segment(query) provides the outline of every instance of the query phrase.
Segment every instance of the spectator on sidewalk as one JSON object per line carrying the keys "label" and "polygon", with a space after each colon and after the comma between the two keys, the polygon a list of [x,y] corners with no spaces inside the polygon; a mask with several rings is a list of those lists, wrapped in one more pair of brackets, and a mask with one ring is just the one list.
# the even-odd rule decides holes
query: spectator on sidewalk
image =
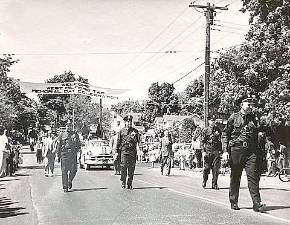
{"label": "spectator on sidewalk", "polygon": [[202,168],[202,150],[201,139],[202,131],[201,127],[197,124],[193,134],[192,141],[192,147],[191,147],[194,151],[195,152],[196,166],[198,168]]}
{"label": "spectator on sidewalk", "polygon": [[267,157],[266,155],[267,161],[267,175],[268,177],[272,175],[276,175],[277,171],[276,160],[276,153],[273,142],[272,142],[270,137],[267,137],[265,147],[266,153],[267,151]]}
{"label": "spectator on sidewalk", "polygon": [[6,159],[8,155],[7,150],[8,152],[8,139],[5,133],[5,128],[2,126],[0,126],[0,177],[2,177],[6,175]]}

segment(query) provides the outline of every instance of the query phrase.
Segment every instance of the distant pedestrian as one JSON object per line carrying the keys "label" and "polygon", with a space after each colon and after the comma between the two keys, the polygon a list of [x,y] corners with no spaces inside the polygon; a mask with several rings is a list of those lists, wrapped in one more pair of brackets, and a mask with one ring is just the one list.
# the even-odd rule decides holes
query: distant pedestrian
{"label": "distant pedestrian", "polygon": [[193,134],[192,139],[191,148],[194,150],[196,162],[196,167],[198,168],[202,168],[202,145],[201,141],[202,135],[202,131],[201,127],[197,124]]}
{"label": "distant pedestrian", "polygon": [[265,149],[267,153],[266,157],[267,159],[267,176],[271,176],[271,175],[275,176],[277,173],[277,172],[276,156],[277,156],[274,146],[274,145],[270,138],[271,137],[267,137],[265,147]]}
{"label": "distant pedestrian", "polygon": [[36,131],[35,128],[31,128],[33,129],[29,132],[28,136],[29,138],[29,143],[31,151],[32,151],[36,150],[34,149],[37,141],[38,140],[38,136]]}
{"label": "distant pedestrian", "polygon": [[43,146],[44,151],[43,155],[45,162],[45,176],[53,176],[55,159],[56,152],[56,148],[54,139],[51,133],[48,133],[47,136],[48,137],[44,139],[44,148]]}
{"label": "distant pedestrian", "polygon": [[259,170],[259,158],[264,154],[260,152],[259,153],[258,142],[259,122],[257,118],[253,113],[254,99],[252,98],[244,97],[239,99],[241,108],[239,112],[232,114],[228,120],[225,130],[226,137],[224,140],[226,144],[229,155],[231,169],[229,198],[232,210],[239,210],[238,202],[241,176],[244,168],[246,172],[248,181],[248,186],[253,204],[253,210],[257,212],[264,212],[266,205],[261,203],[261,199],[260,195],[259,186],[261,172]]}
{"label": "distant pedestrian", "polygon": [[219,189],[217,181],[218,181],[218,178],[221,162],[222,147],[221,140],[221,133],[222,133],[215,120],[216,119],[212,119],[209,126],[203,131],[202,140],[204,152],[204,159],[203,180],[202,187],[205,189],[208,178],[211,169],[212,171],[212,189],[216,189],[217,190]]}
{"label": "distant pedestrian", "polygon": [[120,187],[125,188],[127,184],[127,189],[133,189],[132,185],[135,168],[137,155],[137,151],[139,148],[140,137],[139,136],[138,130],[132,127],[132,121],[133,117],[130,115],[128,115],[124,117],[124,119],[125,127],[118,132],[117,144],[116,148],[121,160],[121,179],[120,179],[122,183]]}
{"label": "distant pedestrian", "polygon": [[43,139],[44,138],[40,137],[39,138],[37,141],[35,146],[36,150],[36,159],[38,164],[42,163],[43,161],[43,147],[44,147],[43,143]]}
{"label": "distant pedestrian", "polygon": [[161,173],[163,176],[164,168],[166,169],[165,174],[167,176],[169,176],[171,171],[171,158],[173,154],[172,147],[172,139],[171,135],[168,130],[166,130],[164,131],[164,135],[160,140],[160,144],[161,160]]}
{"label": "distant pedestrian", "polygon": [[120,163],[120,154],[119,156],[116,149],[117,139],[117,134],[114,132],[113,131],[109,144],[114,161],[114,165],[115,175],[119,175],[121,174]]}
{"label": "distant pedestrian", "polygon": [[79,136],[73,129],[73,125],[71,122],[67,122],[66,127],[66,131],[62,132],[59,136],[58,139],[57,152],[61,162],[62,180],[63,191],[67,193],[69,189],[72,189],[72,183],[75,176],[77,172],[77,153],[80,151],[81,145],[80,141]]}
{"label": "distant pedestrian", "polygon": [[8,150],[9,146],[8,139],[5,133],[5,129],[4,127],[0,125],[0,177],[2,177],[6,175],[6,159],[8,156]]}

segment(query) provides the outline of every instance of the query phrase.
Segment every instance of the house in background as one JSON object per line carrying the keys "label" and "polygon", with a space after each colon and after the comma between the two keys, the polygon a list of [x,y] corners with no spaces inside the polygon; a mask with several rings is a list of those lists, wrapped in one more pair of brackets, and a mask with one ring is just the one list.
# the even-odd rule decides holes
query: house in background
{"label": "house in background", "polygon": [[173,125],[181,124],[184,119],[189,118],[190,118],[190,116],[186,116],[172,115],[164,115],[163,118],[163,129],[168,129],[173,127]]}

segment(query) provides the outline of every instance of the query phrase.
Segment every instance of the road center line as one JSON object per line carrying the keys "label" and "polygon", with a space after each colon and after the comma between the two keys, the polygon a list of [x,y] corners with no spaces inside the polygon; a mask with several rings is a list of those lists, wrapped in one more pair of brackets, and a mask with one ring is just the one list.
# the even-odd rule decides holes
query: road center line
{"label": "road center line", "polygon": [[[187,193],[175,190],[176,189],[169,188],[165,188],[168,190],[175,193],[190,197],[195,198],[208,202],[213,203],[213,204],[223,206],[229,209],[228,204],[210,199],[203,197],[192,194]],[[267,217],[273,219],[280,220],[281,222],[285,222],[290,224],[290,220],[286,219],[285,219],[268,214],[264,213],[260,213],[254,212],[250,209],[244,209],[251,213],[256,215],[259,214],[259,215]],[[159,184],[157,184],[142,180],[138,179],[135,179],[135,181],[141,182],[152,185],[157,186],[159,186]]]}

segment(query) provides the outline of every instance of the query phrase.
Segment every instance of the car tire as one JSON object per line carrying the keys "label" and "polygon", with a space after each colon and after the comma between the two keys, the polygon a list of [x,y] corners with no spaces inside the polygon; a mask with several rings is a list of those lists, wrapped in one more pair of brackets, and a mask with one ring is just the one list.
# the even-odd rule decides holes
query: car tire
{"label": "car tire", "polygon": [[90,165],[89,165],[85,163],[84,166],[85,170],[89,170],[90,169]]}

